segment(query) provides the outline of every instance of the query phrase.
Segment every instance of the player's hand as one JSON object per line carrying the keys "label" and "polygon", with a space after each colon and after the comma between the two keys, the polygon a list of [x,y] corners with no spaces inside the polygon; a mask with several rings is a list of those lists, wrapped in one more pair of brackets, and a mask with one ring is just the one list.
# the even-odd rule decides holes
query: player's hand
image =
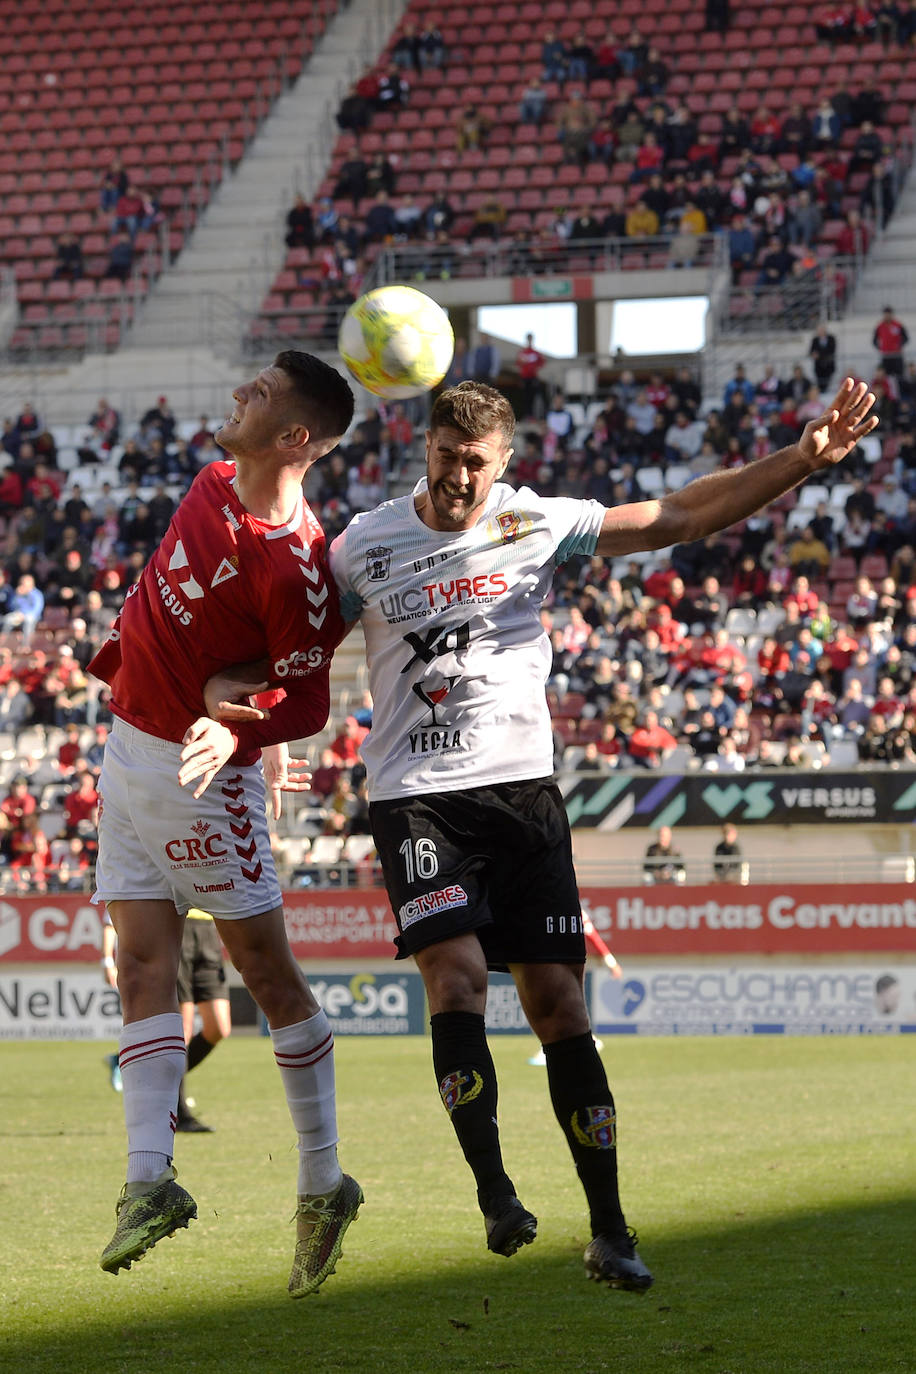
{"label": "player's hand", "polygon": [[879,422],[878,417],[869,413],[876,399],[864,382],[856,383],[848,376],[841,385],[829,409],[823,414],[806,425],[798,445],[805,457],[811,459],[818,468],[834,465],[842,461],[861,439],[875,429]]}
{"label": "player's hand", "polygon": [[192,794],[196,800],[202,795],[218,772],[236,750],[235,739],[227,727],[208,717],[200,717],[189,726],[183,738],[182,763],[177,777],[182,788],[197,779],[202,779]]}
{"label": "player's hand", "polygon": [[308,770],[308,760],[290,758],[287,744],[283,743],[262,748],[261,754],[266,786],[271,797],[274,820],[278,820],[282,813],[282,792],[287,791],[299,792],[309,790],[312,775]]}
{"label": "player's hand", "polygon": [[248,698],[268,690],[270,684],[266,681],[256,682],[240,681],[226,674],[218,673],[209,679],[204,688],[204,701],[208,715],[215,720],[261,721],[269,718],[269,711],[254,706]]}
{"label": "player's hand", "polygon": [[618,980],[622,979],[623,975],[623,971],[621,966],[611,953],[604,957],[604,962],[607,969],[612,977]]}

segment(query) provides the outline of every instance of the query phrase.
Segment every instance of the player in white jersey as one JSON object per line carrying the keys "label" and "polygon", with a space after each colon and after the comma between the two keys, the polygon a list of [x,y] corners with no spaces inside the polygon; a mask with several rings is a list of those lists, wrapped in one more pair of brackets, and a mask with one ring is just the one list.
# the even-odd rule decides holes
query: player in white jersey
{"label": "player in white jersey", "polygon": [[[868,415],[875,398],[847,378],[829,411],[808,425],[798,443],[740,470],[720,471],[663,498],[606,509],[588,501],[546,498],[501,483],[512,453],[514,418],[505,397],[488,386],[470,381],[439,394],[427,434],[426,477],[412,493],[355,518],[331,548],[344,619],[360,617],[366,637],[373,705],[373,729],[362,747],[369,778],[371,823],[399,931],[398,958],[413,955],[422,974],[430,1006],[433,1056],[439,1091],[475,1180],[490,1249],[507,1256],[535,1238],[537,1220],[521,1203],[503,1166],[496,1121],[497,1083],[484,1023],[488,968],[510,967],[530,1026],[544,1045],[552,1104],[567,1141],[589,1204],[592,1239],[585,1252],[586,1272],[614,1287],[642,1291],[653,1282],[623,1217],[617,1190],[616,1113],[604,1069],[592,1039],[583,992],[585,942],[565,810],[552,778],[551,730],[544,691],[551,653],[538,615],[555,567],[573,553],[614,557],[695,540],[746,517],[822,468],[839,462],[878,421]],[[211,712],[244,718],[248,709],[225,701],[243,690],[223,677],[211,680],[205,695]]]}

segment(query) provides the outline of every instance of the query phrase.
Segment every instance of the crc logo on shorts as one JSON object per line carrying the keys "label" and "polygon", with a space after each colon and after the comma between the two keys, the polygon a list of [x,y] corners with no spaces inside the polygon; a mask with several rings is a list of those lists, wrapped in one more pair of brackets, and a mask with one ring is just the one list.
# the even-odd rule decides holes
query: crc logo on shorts
{"label": "crc logo on shorts", "polygon": [[389,578],[392,549],[385,546],[376,546],[367,550],[366,555],[366,576],[369,581],[384,581]]}
{"label": "crc logo on shorts", "polygon": [[575,1110],[570,1120],[573,1133],[580,1144],[587,1147],[606,1150],[616,1148],[616,1117],[612,1107],[605,1105]]}
{"label": "crc logo on shorts", "polygon": [[321,666],[324,660],[324,650],[317,646],[305,651],[294,651],[287,658],[275,661],[273,665],[274,674],[278,677],[305,677]]}
{"label": "crc logo on shorts", "polygon": [[171,839],[165,844],[165,853],[173,868],[192,867],[207,867],[221,865],[228,852],[220,832],[213,830],[211,825],[205,821],[199,820],[189,827],[195,833],[191,836]]}
{"label": "crc logo on shorts", "polygon": [[428,915],[468,905],[467,893],[458,883],[433,892],[424,894],[403,904],[398,913],[402,931]]}
{"label": "crc logo on shorts", "polygon": [[480,1094],[483,1084],[482,1077],[475,1069],[470,1072],[456,1071],[445,1076],[441,1081],[439,1087],[441,1098],[450,1116],[460,1106],[470,1102]]}

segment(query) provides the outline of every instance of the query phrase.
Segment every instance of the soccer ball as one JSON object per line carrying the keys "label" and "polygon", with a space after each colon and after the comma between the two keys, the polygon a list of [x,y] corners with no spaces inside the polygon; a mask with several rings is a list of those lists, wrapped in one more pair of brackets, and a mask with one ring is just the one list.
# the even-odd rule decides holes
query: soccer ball
{"label": "soccer ball", "polygon": [[428,296],[412,287],[391,285],[377,288],[361,296],[347,311],[340,325],[338,346],[342,359],[355,379],[370,392],[387,399],[396,400],[417,396],[439,384],[450,365],[454,349],[454,334],[446,312]]}

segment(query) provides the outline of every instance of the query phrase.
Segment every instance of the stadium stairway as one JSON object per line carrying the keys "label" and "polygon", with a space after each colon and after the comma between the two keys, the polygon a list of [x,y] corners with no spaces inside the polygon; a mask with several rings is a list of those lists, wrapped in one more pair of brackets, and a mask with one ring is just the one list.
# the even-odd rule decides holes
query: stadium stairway
{"label": "stadium stairway", "polygon": [[881,237],[873,248],[852,302],[853,312],[870,324],[861,344],[866,353],[871,350],[871,335],[883,307],[890,302],[898,316],[907,326],[912,337],[916,335],[916,254],[913,247],[916,242],[916,183],[911,172],[894,213]]}
{"label": "stadium stairway", "polygon": [[148,299],[127,341],[128,350],[173,346],[206,338],[218,353],[223,342],[231,349],[241,334],[247,312],[256,309],[285,252],[283,237],[285,216],[297,190],[311,199],[320,181],[333,145],[334,114],[353,73],[380,54],[405,5],[403,0],[350,0],[327,28],[300,79],[279,99],[239,167],[225,177],[190,241],[173,269],[164,274]]}

